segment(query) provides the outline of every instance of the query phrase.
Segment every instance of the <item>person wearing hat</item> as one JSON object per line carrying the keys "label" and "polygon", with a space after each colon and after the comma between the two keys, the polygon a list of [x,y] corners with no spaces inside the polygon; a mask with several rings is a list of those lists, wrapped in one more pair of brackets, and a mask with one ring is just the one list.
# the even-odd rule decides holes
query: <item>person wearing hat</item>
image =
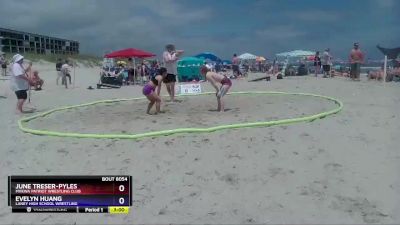
{"label": "person wearing hat", "polygon": [[11,88],[15,93],[17,97],[17,108],[16,106],[17,113],[27,113],[32,111],[24,111],[23,109],[23,105],[25,102],[27,98],[27,92],[30,86],[31,81],[30,80],[26,75],[29,70],[31,69],[32,63],[30,62],[28,67],[25,70],[23,67],[23,61],[24,57],[19,54],[17,54],[13,56],[13,63],[11,68],[12,76],[10,80]]}
{"label": "person wearing hat", "polygon": [[360,69],[361,65],[364,61],[364,56],[363,52],[359,49],[359,45],[358,43],[354,43],[354,46],[350,53],[350,62],[351,66],[350,71],[350,78],[353,80],[359,81],[360,79]]}
{"label": "person wearing hat", "polygon": [[7,69],[7,62],[5,57],[5,53],[4,52],[0,52],[0,62],[2,74],[2,76],[6,76],[7,74],[6,75]]}
{"label": "person wearing hat", "polygon": [[175,46],[171,44],[167,44],[165,48],[167,50],[163,53],[163,57],[164,65],[167,70],[167,75],[165,79],[163,81],[166,85],[167,91],[169,94],[171,101],[175,101],[175,88],[177,69],[177,62],[179,58],[178,57],[185,51],[181,50],[175,50]]}

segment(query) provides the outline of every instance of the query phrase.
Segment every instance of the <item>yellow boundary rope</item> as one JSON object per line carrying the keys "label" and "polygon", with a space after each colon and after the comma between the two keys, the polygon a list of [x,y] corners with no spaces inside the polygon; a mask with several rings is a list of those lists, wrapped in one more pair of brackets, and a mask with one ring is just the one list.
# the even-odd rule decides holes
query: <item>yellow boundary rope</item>
{"label": "yellow boundary rope", "polygon": [[[328,111],[308,116],[279,120],[243,123],[216,126],[205,128],[181,128],[141,133],[137,134],[107,134],[85,133],[80,133],[60,132],[44,130],[34,129],[29,128],[23,125],[26,123],[40,117],[44,117],[55,112],[81,107],[94,105],[102,103],[111,103],[116,102],[138,100],[145,99],[145,97],[122,99],[101,100],[89,103],[63,107],[58,108],[31,116],[22,118],[18,121],[19,129],[24,132],[39,135],[65,137],[88,138],[124,139],[136,139],[148,137],[153,137],[184,133],[199,133],[212,132],[220,130],[253,127],[260,127],[281,125],[285,125],[302,122],[311,122],[317,119],[321,119],[327,116],[338,113],[342,110],[343,106],[342,102],[332,97],[306,93],[297,93],[275,92],[253,91],[255,92],[233,92],[229,95],[286,95],[307,96],[325,99],[334,102],[338,107]],[[182,96],[187,96],[210,95],[216,93],[210,92],[206,92],[206,93],[190,95],[179,95]]]}

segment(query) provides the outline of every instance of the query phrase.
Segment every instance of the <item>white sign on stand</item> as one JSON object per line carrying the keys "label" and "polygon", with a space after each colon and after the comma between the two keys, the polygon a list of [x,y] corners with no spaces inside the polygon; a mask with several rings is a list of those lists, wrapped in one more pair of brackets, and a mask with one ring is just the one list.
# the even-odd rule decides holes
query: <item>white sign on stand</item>
{"label": "white sign on stand", "polygon": [[180,94],[184,95],[185,94],[198,94],[202,93],[201,84],[199,83],[193,83],[191,84],[180,84],[178,87],[177,93]]}

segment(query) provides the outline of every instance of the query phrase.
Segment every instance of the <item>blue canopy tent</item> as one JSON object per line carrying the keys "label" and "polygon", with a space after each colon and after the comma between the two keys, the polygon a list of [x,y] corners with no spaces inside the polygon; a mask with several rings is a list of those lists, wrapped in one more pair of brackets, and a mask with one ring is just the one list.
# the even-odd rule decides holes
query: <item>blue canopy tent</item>
{"label": "blue canopy tent", "polygon": [[214,54],[210,52],[205,52],[198,54],[194,56],[194,57],[206,60],[209,60],[215,62],[220,62],[222,61],[219,57]]}
{"label": "blue canopy tent", "polygon": [[178,79],[183,82],[195,80],[199,80],[203,79],[200,73],[200,67],[204,64],[205,60],[203,59],[198,58],[194,57],[183,57],[178,61],[177,65]]}
{"label": "blue canopy tent", "polygon": [[232,63],[232,61],[230,60],[222,60],[222,64],[225,65],[231,65]]}

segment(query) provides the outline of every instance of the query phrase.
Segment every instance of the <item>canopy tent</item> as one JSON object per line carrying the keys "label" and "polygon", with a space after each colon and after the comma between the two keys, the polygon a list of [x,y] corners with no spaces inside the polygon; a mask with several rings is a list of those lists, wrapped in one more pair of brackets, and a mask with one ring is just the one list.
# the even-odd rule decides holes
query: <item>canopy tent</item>
{"label": "canopy tent", "polygon": [[225,65],[231,65],[232,63],[232,61],[230,60],[222,60],[222,64]]}
{"label": "canopy tent", "polygon": [[291,58],[296,57],[302,57],[311,56],[315,55],[315,52],[311,51],[299,50],[295,50],[293,51],[285,52],[276,54],[277,57]]}
{"label": "canopy tent", "polygon": [[141,50],[132,48],[128,48],[126,49],[118,50],[105,55],[105,58],[146,58],[156,56],[155,54]]}
{"label": "canopy tent", "polygon": [[257,56],[254,55],[249,53],[245,53],[243,54],[238,56],[239,59],[246,60],[256,60]]}
{"label": "canopy tent", "polygon": [[285,74],[285,72],[290,60],[293,59],[305,57],[308,59],[307,57],[310,57],[315,55],[315,52],[311,51],[301,50],[293,50],[295,51],[284,52],[276,54],[277,57],[280,58],[284,58],[285,60],[285,62],[282,69],[282,73]]}
{"label": "canopy tent", "polygon": [[200,58],[192,57],[182,57],[177,63],[177,67],[178,77],[180,81],[184,81],[199,80],[203,79],[200,73],[200,67],[205,64],[205,60]]}
{"label": "canopy tent", "polygon": [[191,66],[200,64],[203,65],[205,61],[206,60],[195,57],[184,57],[180,59],[177,64],[179,66]]}
{"label": "canopy tent", "polygon": [[194,57],[202,59],[207,60],[207,59],[212,61],[215,62],[220,62],[222,61],[219,57],[214,54],[210,52],[205,52],[198,54],[194,56]]}
{"label": "canopy tent", "polygon": [[[135,68],[136,67],[136,63],[135,58],[147,58],[156,56],[155,54],[138,49],[132,48],[126,48],[128,49],[124,49],[112,52],[105,55],[105,58],[133,58],[133,62]],[[134,77],[136,77],[136,69],[134,69]]]}

